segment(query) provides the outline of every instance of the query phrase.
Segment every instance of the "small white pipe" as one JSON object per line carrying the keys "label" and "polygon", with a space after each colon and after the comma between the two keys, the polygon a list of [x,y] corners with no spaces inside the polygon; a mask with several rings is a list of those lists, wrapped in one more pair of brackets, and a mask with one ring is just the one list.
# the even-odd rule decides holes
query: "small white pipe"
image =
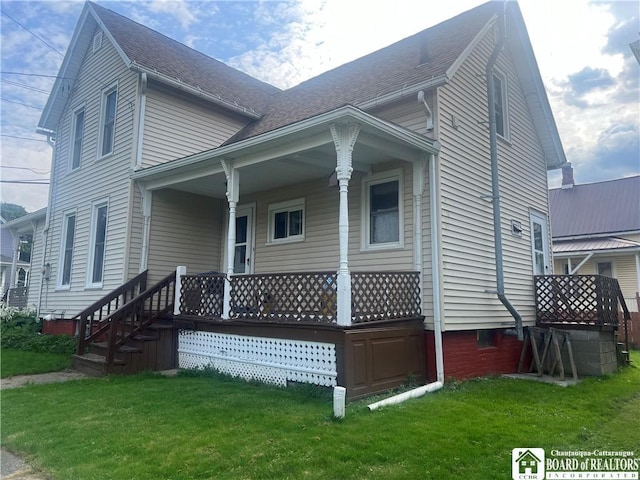
{"label": "small white pipe", "polygon": [[346,387],[336,386],[333,391],[333,398],[334,418],[345,418],[345,409]]}
{"label": "small white pipe", "polygon": [[443,382],[437,381],[432,383],[413,389],[379,401],[372,404],[368,405],[369,410],[373,411],[381,407],[398,404],[413,398],[418,398],[426,394],[440,390],[443,386]]}

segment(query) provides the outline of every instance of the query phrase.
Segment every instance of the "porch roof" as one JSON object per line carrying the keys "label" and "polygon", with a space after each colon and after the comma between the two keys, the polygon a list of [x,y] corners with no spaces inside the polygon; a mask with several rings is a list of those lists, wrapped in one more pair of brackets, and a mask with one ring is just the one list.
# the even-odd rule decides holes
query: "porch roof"
{"label": "porch roof", "polygon": [[133,172],[131,178],[142,183],[150,190],[169,188],[222,198],[226,195],[226,178],[220,161],[224,159],[233,163],[242,173],[241,188],[243,194],[275,188],[294,182],[299,182],[331,175],[336,169],[336,153],[330,131],[330,124],[357,123],[361,128],[352,154],[354,170],[368,170],[376,163],[396,159],[412,162],[416,161],[426,154],[437,154],[440,147],[438,142],[407,129],[369,114],[351,105],[345,105],[329,112],[271,131],[227,145]]}
{"label": "porch roof", "polygon": [[564,241],[555,241],[553,247],[553,252],[555,257],[560,258],[584,254],[595,253],[621,253],[640,252],[640,243],[624,239],[613,237],[605,237],[601,238]]}

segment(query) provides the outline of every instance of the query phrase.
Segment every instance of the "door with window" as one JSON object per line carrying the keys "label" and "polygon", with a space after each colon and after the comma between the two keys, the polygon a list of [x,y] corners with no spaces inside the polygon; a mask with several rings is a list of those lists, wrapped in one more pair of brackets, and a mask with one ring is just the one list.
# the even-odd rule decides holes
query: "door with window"
{"label": "door with window", "polygon": [[253,273],[254,232],[254,210],[253,206],[237,207],[236,214],[236,235],[234,261],[234,274],[248,274]]}
{"label": "door with window", "polygon": [[531,236],[532,246],[533,275],[545,275],[550,273],[550,256],[548,231],[547,216],[537,212],[531,212],[530,217]]}

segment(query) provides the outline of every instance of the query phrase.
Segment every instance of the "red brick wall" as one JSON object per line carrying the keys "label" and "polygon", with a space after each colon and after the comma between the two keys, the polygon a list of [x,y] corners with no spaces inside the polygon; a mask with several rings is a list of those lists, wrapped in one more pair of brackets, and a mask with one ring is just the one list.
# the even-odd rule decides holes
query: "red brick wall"
{"label": "red brick wall", "polygon": [[42,329],[42,334],[57,335],[69,335],[74,336],[76,329],[76,320],[43,320]]}
{"label": "red brick wall", "polygon": [[[477,331],[443,332],[443,351],[445,380],[464,379],[495,374],[516,373],[523,343],[517,340],[517,337],[504,335],[504,330],[496,330],[495,347],[479,348],[477,342]],[[429,381],[436,380],[434,331],[425,331],[427,372]]]}

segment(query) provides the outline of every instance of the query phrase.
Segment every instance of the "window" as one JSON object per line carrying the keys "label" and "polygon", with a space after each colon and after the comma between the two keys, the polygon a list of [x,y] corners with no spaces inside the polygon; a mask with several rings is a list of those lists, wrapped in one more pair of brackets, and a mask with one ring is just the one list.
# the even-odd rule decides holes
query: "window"
{"label": "window", "polygon": [[497,74],[493,74],[494,86],[494,104],[495,110],[496,130],[497,134],[504,138],[508,138],[507,107],[506,84],[505,78]]}
{"label": "window", "polygon": [[84,126],[85,110],[82,108],[74,112],[72,128],[71,155],[71,170],[74,170],[80,167],[81,160]]}
{"label": "window", "polygon": [[305,202],[303,198],[291,201],[285,202],[270,205],[268,210],[269,218],[269,243],[277,243],[293,241],[300,241],[304,240],[304,224]]}
{"label": "window", "polygon": [[597,271],[598,275],[601,275],[609,277],[613,277],[612,263],[610,262],[598,262],[597,265]]}
{"label": "window", "polygon": [[27,286],[28,277],[28,273],[26,269],[22,267],[20,267],[17,272],[16,287],[19,287],[18,288]]}
{"label": "window", "polygon": [[102,105],[102,126],[100,132],[100,157],[103,157],[113,153],[114,146],[115,126],[116,109],[117,101],[117,89],[114,87],[104,93]]}
{"label": "window", "polygon": [[364,248],[369,248],[394,246],[398,247],[402,245],[403,229],[403,220],[401,194],[403,190],[400,170],[381,175],[375,176],[365,182],[363,190],[364,194],[363,204],[366,210],[363,215]]}
{"label": "window", "polygon": [[477,345],[478,349],[492,348],[497,346],[497,334],[496,330],[477,330]]}
{"label": "window", "polygon": [[108,204],[104,201],[103,203],[95,204],[93,208],[91,237],[89,257],[88,280],[88,286],[95,287],[99,287],[102,285],[103,277],[106,237]]}
{"label": "window", "polygon": [[58,287],[68,287],[70,286],[74,240],[76,218],[75,213],[65,215],[63,224],[62,241],[60,259],[60,274],[58,282]]}

